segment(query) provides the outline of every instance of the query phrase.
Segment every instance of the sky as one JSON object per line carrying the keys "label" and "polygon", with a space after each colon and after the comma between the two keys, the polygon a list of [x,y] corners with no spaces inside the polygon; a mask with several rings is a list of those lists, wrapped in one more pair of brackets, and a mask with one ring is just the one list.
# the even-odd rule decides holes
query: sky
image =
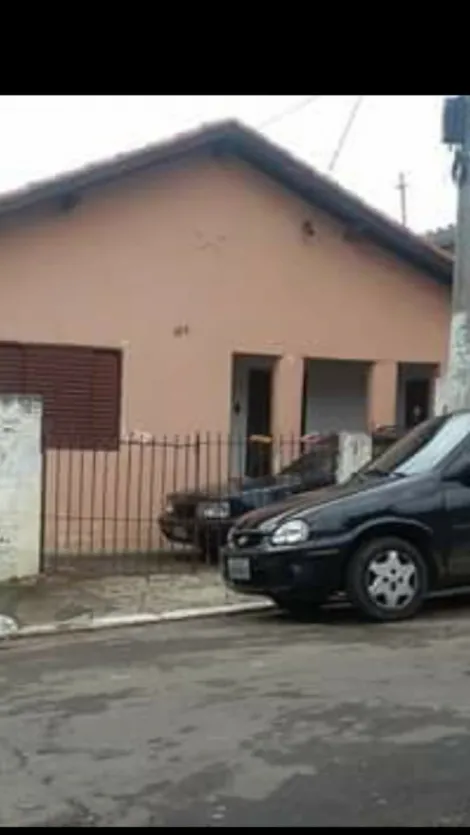
{"label": "sky", "polygon": [[[271,140],[322,172],[327,172],[339,140],[358,97],[320,95],[304,106],[307,96],[117,96],[0,96],[0,192],[4,193],[68,170],[167,138],[173,134],[226,118],[235,118],[261,131]],[[450,176],[452,154],[441,142],[442,96],[364,96],[331,176],[373,206],[396,220],[401,220],[400,201],[397,185],[400,172],[404,173],[407,183],[407,225],[415,231],[421,233],[455,222],[456,192]]]}

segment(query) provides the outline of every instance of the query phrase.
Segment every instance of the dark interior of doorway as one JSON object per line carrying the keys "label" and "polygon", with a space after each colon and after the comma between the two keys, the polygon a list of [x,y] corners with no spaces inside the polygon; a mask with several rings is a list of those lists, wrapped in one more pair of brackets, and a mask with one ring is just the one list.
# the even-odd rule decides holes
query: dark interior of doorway
{"label": "dark interior of doorway", "polygon": [[247,417],[247,444],[246,449],[245,472],[248,477],[264,476],[271,473],[272,461],[272,445],[261,440],[250,440],[251,435],[260,438],[266,438],[271,437],[273,368],[251,368],[248,372]]}
{"label": "dark interior of doorway", "polygon": [[307,407],[308,385],[308,370],[307,361],[304,359],[303,368],[302,390],[301,401],[301,438],[306,434],[307,422]]}
{"label": "dark interior of doorway", "polygon": [[411,379],[405,382],[405,428],[408,429],[425,420],[430,416],[431,400],[431,381],[428,379]]}

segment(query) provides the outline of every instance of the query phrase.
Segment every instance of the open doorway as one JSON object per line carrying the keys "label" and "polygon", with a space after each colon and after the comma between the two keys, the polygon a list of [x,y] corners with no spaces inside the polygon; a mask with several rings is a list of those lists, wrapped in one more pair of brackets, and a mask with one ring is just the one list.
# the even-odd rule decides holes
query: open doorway
{"label": "open doorway", "polygon": [[231,432],[231,470],[233,475],[243,475],[255,477],[269,474],[271,470],[272,446],[269,441],[272,433],[272,409],[273,375],[275,358],[261,355],[240,355],[233,355],[232,362]]}
{"label": "open doorway", "polygon": [[407,430],[430,417],[432,413],[437,366],[430,364],[410,364],[404,363],[399,365],[397,407],[397,424]]}
{"label": "open doorway", "polygon": [[406,381],[404,396],[405,402],[404,406],[405,416],[405,427],[410,428],[429,417],[431,402],[431,379],[412,379]]}
{"label": "open doorway", "polygon": [[247,400],[247,442],[245,466],[246,475],[252,477],[266,475],[270,472],[271,464],[271,444],[265,441],[271,437],[272,379],[272,368],[248,368]]}

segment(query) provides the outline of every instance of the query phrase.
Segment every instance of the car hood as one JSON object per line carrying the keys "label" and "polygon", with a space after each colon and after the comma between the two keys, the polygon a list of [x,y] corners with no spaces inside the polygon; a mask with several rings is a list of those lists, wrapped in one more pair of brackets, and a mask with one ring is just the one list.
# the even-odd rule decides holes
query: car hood
{"label": "car hood", "polygon": [[280,474],[275,476],[269,476],[254,478],[245,478],[235,479],[229,483],[209,485],[202,489],[196,490],[180,491],[169,494],[167,498],[171,501],[217,501],[224,500],[257,490],[263,490],[282,485],[296,484],[299,480],[299,476],[295,474],[283,475]]}
{"label": "car hood", "polygon": [[397,480],[393,477],[380,479],[374,476],[364,477],[354,477],[348,482],[338,485],[333,485],[308,492],[264,508],[257,509],[246,514],[239,520],[238,525],[244,529],[253,529],[268,521],[277,526],[284,519],[295,515],[297,517],[338,501],[350,499],[357,495],[373,490],[375,495],[382,492],[397,488],[397,484],[403,486],[402,479]]}

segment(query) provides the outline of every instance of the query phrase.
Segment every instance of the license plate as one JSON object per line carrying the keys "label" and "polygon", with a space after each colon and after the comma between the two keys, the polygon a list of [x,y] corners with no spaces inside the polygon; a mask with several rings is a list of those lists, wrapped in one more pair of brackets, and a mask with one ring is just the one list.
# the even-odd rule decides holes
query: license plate
{"label": "license plate", "polygon": [[227,568],[229,578],[235,580],[249,580],[251,576],[251,571],[250,560],[247,558],[237,558],[233,557],[228,559]]}

